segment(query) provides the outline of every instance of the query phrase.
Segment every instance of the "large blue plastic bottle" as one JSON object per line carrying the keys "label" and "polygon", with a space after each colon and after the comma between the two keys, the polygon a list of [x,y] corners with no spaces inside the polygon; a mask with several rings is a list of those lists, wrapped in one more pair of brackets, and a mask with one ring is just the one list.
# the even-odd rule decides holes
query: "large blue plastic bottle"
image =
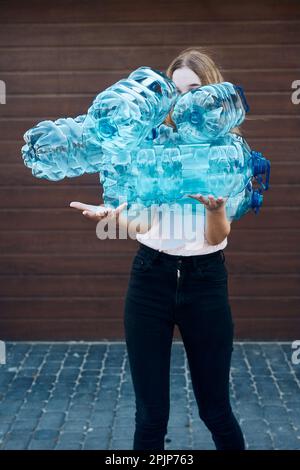
{"label": "large blue plastic bottle", "polygon": [[[165,118],[174,104],[178,96],[175,84],[163,73],[149,67],[143,66],[132,72],[127,79],[123,79],[114,84],[99,94],[95,99],[87,114],[94,119],[94,127],[98,136],[102,141],[103,150],[107,152],[116,152],[120,150],[132,148],[139,145],[142,140],[148,135],[152,128],[158,126]],[[84,123],[85,132],[90,133],[90,122]]]}
{"label": "large blue plastic bottle", "polygon": [[226,134],[233,128],[242,123],[249,108],[244,95],[242,88],[229,82],[222,82],[222,83],[207,85],[196,88],[181,95],[176,102],[172,115],[172,118],[176,125],[178,132],[186,143],[191,143],[208,142]]}

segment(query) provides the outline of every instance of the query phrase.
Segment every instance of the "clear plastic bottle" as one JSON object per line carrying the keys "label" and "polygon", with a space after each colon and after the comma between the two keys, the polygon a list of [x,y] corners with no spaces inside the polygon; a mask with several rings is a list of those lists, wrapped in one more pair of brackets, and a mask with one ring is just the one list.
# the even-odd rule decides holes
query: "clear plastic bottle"
{"label": "clear plastic bottle", "polygon": [[[139,145],[142,140],[148,135],[152,128],[158,126],[165,118],[174,104],[178,96],[175,84],[164,73],[142,65],[125,79],[119,81],[99,94],[95,99],[87,114],[94,120],[93,124],[96,130],[97,135],[101,138],[104,151],[110,152],[114,152],[125,149],[129,149]],[[86,128],[86,133],[90,132],[89,123],[88,121]]]}
{"label": "clear plastic bottle", "polygon": [[243,191],[235,196],[228,198],[225,206],[227,218],[231,221],[239,219],[252,209],[257,216],[263,203],[262,189],[253,189],[252,181],[249,181],[247,185]]}
{"label": "clear plastic bottle", "polygon": [[79,176],[85,173],[93,173],[98,172],[101,167],[103,155],[101,143],[93,133],[87,134],[83,134],[83,129],[82,122],[88,119],[85,114],[74,118],[61,118],[55,121],[47,120],[40,122],[34,127],[25,132],[24,139],[26,143],[21,150],[24,164],[31,169],[34,176],[39,178],[43,178],[54,181],[60,180],[66,177],[74,177]]}
{"label": "clear plastic bottle", "polygon": [[234,133],[229,133],[224,136],[210,143],[183,145],[178,147],[182,148],[182,177],[183,183],[181,187],[182,194],[194,192],[206,195],[211,194],[216,197],[220,196],[225,197],[233,196],[243,191],[249,181],[254,177],[260,177],[265,176],[266,186],[268,186],[270,173],[270,162],[262,154],[252,150],[244,138]]}
{"label": "clear plastic bottle", "polygon": [[228,133],[230,129],[235,127],[242,123],[249,108],[244,95],[242,88],[229,82],[222,82],[222,83],[207,85],[196,88],[181,95],[177,100],[173,109],[172,118],[176,125],[179,134],[186,143],[190,143],[209,142]]}

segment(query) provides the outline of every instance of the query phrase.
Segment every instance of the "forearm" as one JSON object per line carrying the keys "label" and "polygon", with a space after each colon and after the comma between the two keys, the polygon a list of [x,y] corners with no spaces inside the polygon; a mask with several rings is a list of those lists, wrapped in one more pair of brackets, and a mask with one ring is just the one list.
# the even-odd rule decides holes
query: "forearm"
{"label": "forearm", "polygon": [[205,227],[205,236],[208,242],[213,245],[216,245],[220,243],[229,235],[230,231],[230,224],[227,218],[226,213],[225,206],[222,206],[219,210],[205,210],[206,214]]}
{"label": "forearm", "polygon": [[125,211],[120,213],[118,223],[121,229],[130,231],[131,234],[134,235],[137,233],[144,233],[151,229],[152,220],[149,216],[149,211],[148,213],[147,209],[143,211],[137,216],[128,216],[128,213]]}

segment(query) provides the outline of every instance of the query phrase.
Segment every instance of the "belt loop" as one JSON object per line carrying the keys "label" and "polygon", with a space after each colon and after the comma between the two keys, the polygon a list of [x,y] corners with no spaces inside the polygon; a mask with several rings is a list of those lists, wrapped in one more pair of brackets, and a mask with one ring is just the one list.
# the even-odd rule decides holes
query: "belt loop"
{"label": "belt loop", "polygon": [[225,260],[225,255],[222,249],[221,251],[222,261],[224,264]]}

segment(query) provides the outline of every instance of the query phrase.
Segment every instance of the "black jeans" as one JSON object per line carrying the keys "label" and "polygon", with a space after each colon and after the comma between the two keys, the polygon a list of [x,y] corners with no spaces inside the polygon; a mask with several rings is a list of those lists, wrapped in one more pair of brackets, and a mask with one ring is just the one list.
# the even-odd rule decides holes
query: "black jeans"
{"label": "black jeans", "polygon": [[243,450],[245,446],[242,431],[231,409],[229,393],[229,378],[234,329],[228,297],[227,279],[228,275],[223,250],[203,255],[181,256],[164,253],[139,243],[139,248],[132,262],[128,288],[125,301],[124,318],[125,337],[130,369],[134,388],[136,409],[133,450],[164,450],[164,440],[167,433],[170,405],[169,393],[170,379],[170,361],[174,324],[178,326],[186,352],[194,392],[200,417],[210,431],[217,450]]}

